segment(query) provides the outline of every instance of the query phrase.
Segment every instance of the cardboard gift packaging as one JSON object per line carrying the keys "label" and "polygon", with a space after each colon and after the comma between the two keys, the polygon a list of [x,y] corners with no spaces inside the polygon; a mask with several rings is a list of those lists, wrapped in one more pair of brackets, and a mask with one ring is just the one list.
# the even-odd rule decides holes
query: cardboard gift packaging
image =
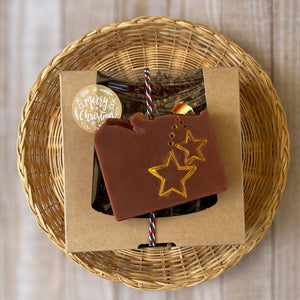
{"label": "cardboard gift packaging", "polygon": [[[236,244],[245,243],[244,207],[241,144],[241,128],[238,68],[204,68],[203,70],[207,108],[219,149],[227,180],[228,190],[219,194],[217,203],[208,209],[178,216],[156,218],[156,239],[158,243],[172,243],[178,246],[190,246]],[[60,74],[61,88],[61,100],[63,143],[64,184],[65,192],[65,216],[66,252],[73,252],[124,249],[136,249],[139,245],[148,243],[148,218],[133,218],[122,221],[117,221],[114,216],[96,211],[92,206],[93,171],[94,167],[94,133],[84,130],[77,125],[72,114],[72,104],[77,92],[86,86],[97,83],[97,71],[65,71]]]}

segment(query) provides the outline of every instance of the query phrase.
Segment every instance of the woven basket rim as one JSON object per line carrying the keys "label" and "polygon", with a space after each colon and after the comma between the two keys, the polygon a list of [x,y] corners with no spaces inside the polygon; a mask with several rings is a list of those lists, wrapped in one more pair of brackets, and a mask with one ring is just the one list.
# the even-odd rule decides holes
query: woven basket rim
{"label": "woven basket rim", "polygon": [[[124,20],[114,23],[102,26],[88,32],[78,39],[68,45],[48,63],[48,65],[41,71],[29,92],[21,113],[21,118],[18,129],[17,148],[17,161],[18,169],[24,190],[27,198],[28,204],[39,226],[43,230],[56,246],[65,252],[63,240],[59,240],[44,221],[37,207],[32,199],[32,189],[28,180],[27,167],[23,158],[26,150],[25,139],[27,128],[27,123],[30,113],[30,109],[38,93],[38,89],[44,82],[47,78],[47,74],[58,65],[65,56],[70,55],[79,47],[85,44],[91,37],[96,38],[104,36],[112,30],[123,28],[130,26],[141,26],[156,23],[184,27],[196,33],[203,32],[212,36],[219,41],[228,45],[238,53],[242,53],[246,60],[250,61],[262,75],[265,79],[270,92],[275,100],[273,104],[277,113],[276,118],[281,127],[282,133],[280,142],[283,146],[281,159],[285,161],[285,165],[282,171],[282,184],[278,186],[277,195],[277,203],[275,208],[268,217],[269,223],[257,232],[259,237],[257,239],[248,241],[245,245],[234,246],[237,250],[231,258],[231,261],[221,269],[217,267],[212,267],[210,275],[205,278],[192,279],[184,284],[146,283],[146,286],[135,280],[131,280],[125,276],[118,274],[109,273],[102,270],[94,270],[86,266],[87,270],[94,274],[113,281],[118,281],[135,288],[143,288],[151,290],[168,289],[175,289],[187,286],[191,286],[216,277],[226,270],[236,265],[243,256],[253,249],[254,246],[262,239],[272,222],[286,184],[289,161],[289,155],[290,143],[285,114],[280,102],[278,95],[275,90],[268,75],[264,72],[254,58],[248,54],[236,44],[220,33],[216,32],[204,25],[180,19],[174,19],[169,17],[157,16],[153,17],[147,16],[142,16],[137,18]],[[74,261],[85,267],[84,264],[77,254],[65,253]],[[158,249],[148,249],[143,251],[148,255],[155,254]],[[118,251],[122,254],[137,250],[131,250],[126,249]]]}

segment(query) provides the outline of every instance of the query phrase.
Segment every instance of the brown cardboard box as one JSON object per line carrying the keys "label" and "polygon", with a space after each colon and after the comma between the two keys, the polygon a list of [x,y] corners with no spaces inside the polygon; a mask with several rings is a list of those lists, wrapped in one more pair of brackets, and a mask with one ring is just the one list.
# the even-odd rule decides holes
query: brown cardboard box
{"label": "brown cardboard box", "polygon": [[[229,190],[218,195],[218,201],[215,205],[208,209],[190,214],[174,217],[156,218],[156,238],[158,243],[173,243],[177,246],[187,246],[233,244],[241,244],[245,242],[244,210],[241,148],[241,131],[238,68],[203,68],[207,107],[219,147],[227,178]],[[119,222],[112,216],[103,214],[93,209],[91,203],[92,193],[94,147],[94,134],[82,130],[76,123],[72,115],[72,102],[77,92],[85,86],[96,83],[97,71],[67,71],[61,73],[61,97],[63,141],[65,200],[66,252],[72,252],[123,249],[134,249],[140,245],[148,243],[148,218],[135,218]]]}

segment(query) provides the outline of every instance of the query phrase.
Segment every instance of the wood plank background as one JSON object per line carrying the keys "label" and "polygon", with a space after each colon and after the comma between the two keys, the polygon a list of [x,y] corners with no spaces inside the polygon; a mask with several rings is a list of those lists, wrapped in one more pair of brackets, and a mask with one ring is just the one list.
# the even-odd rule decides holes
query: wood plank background
{"label": "wood plank background", "polygon": [[[254,0],[250,1],[234,0],[106,0],[50,0],[0,0],[0,193],[0,299],[169,299],[211,299],[215,300],[248,299],[300,299],[300,165],[300,83],[300,2],[296,0]],[[16,152],[17,126],[20,119],[21,110],[29,90],[42,68],[65,46],[91,29],[126,18],[131,18],[141,15],[165,15],[205,24],[226,35],[253,56],[269,74],[278,92],[287,115],[289,130],[291,138],[291,162],[286,190],[272,226],[260,244],[235,267],[213,280],[196,286],[175,291],[162,291],[158,292],[138,291],[117,283],[113,283],[92,275],[75,264],[50,242],[46,236],[38,227],[27,205],[25,195],[22,189],[16,166]]]}

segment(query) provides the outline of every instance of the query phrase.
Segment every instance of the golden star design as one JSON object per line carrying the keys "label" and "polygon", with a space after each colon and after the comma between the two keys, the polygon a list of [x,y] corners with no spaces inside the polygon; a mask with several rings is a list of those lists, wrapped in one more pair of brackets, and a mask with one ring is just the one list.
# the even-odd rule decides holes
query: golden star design
{"label": "golden star design", "polygon": [[[148,168],[148,172],[157,178],[161,180],[161,183],[158,192],[158,196],[166,196],[170,194],[172,192],[174,192],[185,198],[187,198],[187,193],[185,184],[188,179],[194,174],[197,169],[198,168],[194,165],[190,166],[184,165],[186,166],[180,166],[177,160],[173,151],[169,151],[164,164],[163,162],[163,164]],[[180,171],[184,171],[186,174],[178,179],[179,181],[180,189],[177,189],[177,188],[173,186],[167,189],[166,188],[166,184],[167,178],[158,173],[161,170],[166,170],[173,166],[169,164],[171,163],[171,162],[175,164],[177,170]]]}
{"label": "golden star design", "polygon": [[[184,141],[180,143],[173,145],[177,148],[183,151],[184,151],[185,157],[184,156],[184,161],[186,165],[190,165],[194,160],[205,161],[205,158],[202,152],[201,153],[201,148],[207,143],[207,139],[203,138],[194,138],[190,130],[186,130],[186,135]],[[190,147],[187,148],[183,146],[185,145],[190,146],[191,144],[194,149],[190,149]],[[193,151],[195,153],[190,153]]]}

